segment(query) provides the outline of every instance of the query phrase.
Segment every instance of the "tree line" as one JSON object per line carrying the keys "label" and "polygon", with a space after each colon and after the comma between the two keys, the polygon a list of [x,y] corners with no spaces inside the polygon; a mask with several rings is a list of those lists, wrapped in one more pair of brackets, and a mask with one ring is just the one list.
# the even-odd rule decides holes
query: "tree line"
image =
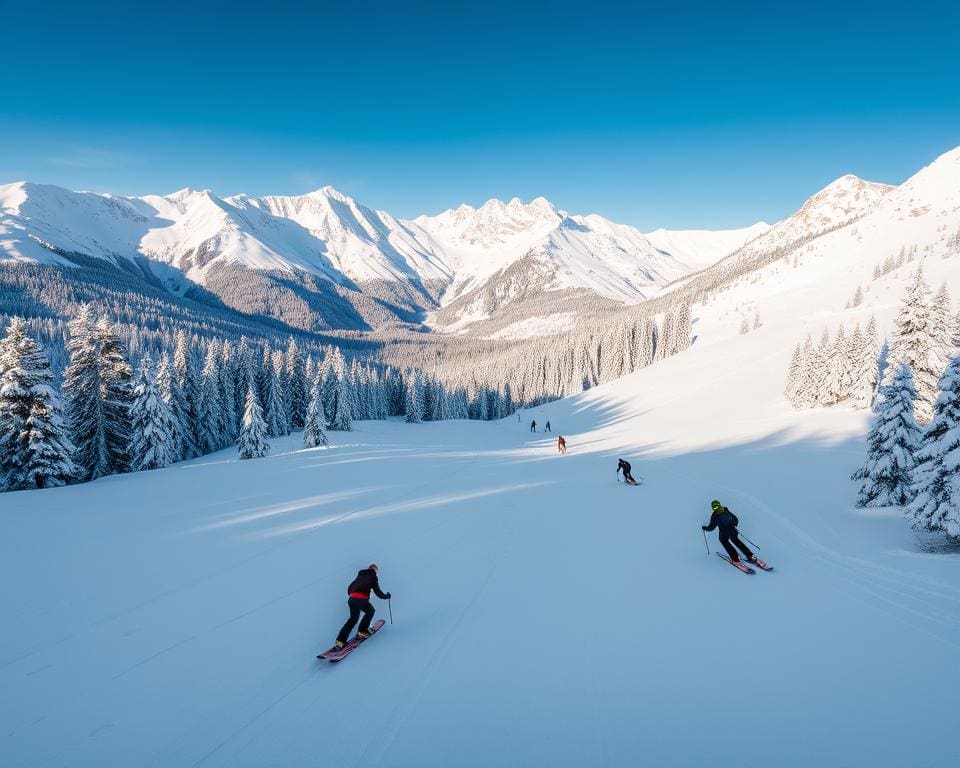
{"label": "tree line", "polygon": [[907,291],[898,314],[883,377],[874,402],[874,415],[869,429],[865,462],[852,477],[860,483],[857,502],[860,507],[902,506],[907,518],[916,529],[945,533],[960,538],[960,353],[960,320],[950,313],[950,298],[944,285],[932,298],[919,268]]}
{"label": "tree line", "polygon": [[430,373],[346,359],[338,347],[327,347],[320,353],[305,353],[294,337],[283,348],[253,343],[243,336],[235,343],[228,339],[191,337],[181,329],[176,332],[170,349],[143,354],[133,363],[114,323],[89,303],[68,323],[66,350],[68,359],[60,386],[44,347],[29,334],[24,319],[12,318],[0,343],[0,489],[40,488],[92,480],[105,475],[158,468],[237,445],[240,458],[257,458],[269,452],[269,439],[302,430],[306,447],[327,445],[327,431],[351,431],[353,420],[403,416],[409,423],[448,419],[497,419],[512,413],[515,405],[509,388],[450,387]]}

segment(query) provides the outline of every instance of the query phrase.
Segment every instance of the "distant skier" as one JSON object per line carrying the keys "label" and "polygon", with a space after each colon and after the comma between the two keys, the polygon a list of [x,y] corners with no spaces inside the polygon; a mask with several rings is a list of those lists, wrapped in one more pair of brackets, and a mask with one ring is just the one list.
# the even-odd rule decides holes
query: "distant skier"
{"label": "distant skier", "polygon": [[624,479],[627,484],[636,485],[638,484],[631,474],[631,467],[630,463],[620,458],[618,461],[617,473],[618,477],[620,472],[622,471],[624,475]]}
{"label": "distant skier", "polygon": [[737,528],[739,521],[735,514],[717,500],[713,500],[711,504],[712,512],[709,525],[701,528],[707,532],[719,528],[719,541],[729,555],[730,560],[734,563],[738,563],[740,559],[736,547],[742,551],[748,562],[759,563],[753,552],[740,540]]}
{"label": "distant skier", "polygon": [[547,421],[545,425],[545,432],[551,432],[551,426],[549,421]]}
{"label": "distant skier", "polygon": [[530,430],[532,432],[536,432],[536,421],[532,419]]}
{"label": "distant skier", "polygon": [[359,571],[356,578],[348,585],[348,605],[350,613],[349,618],[340,631],[335,644],[334,648],[343,648],[349,637],[350,632],[356,624],[362,611],[363,616],[357,631],[357,637],[365,640],[369,635],[369,630],[375,611],[370,601],[370,595],[371,589],[379,598],[389,600],[392,596],[390,592],[382,593],[378,580],[378,568],[377,564],[372,564],[367,568]]}
{"label": "distant skier", "polygon": [[561,455],[566,453],[566,442],[564,436],[558,436],[558,451]]}

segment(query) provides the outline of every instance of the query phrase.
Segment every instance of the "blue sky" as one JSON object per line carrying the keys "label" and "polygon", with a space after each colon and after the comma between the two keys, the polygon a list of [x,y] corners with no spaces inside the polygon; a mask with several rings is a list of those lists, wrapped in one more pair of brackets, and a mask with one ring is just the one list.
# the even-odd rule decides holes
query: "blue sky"
{"label": "blue sky", "polygon": [[741,226],[761,218],[772,221],[789,214],[808,196],[844,172],[895,184],[960,142],[960,63],[956,37],[960,16],[956,2],[671,3],[453,2],[230,3],[20,2],[5,4],[2,39],[6,73],[0,96],[0,182],[23,179],[123,194],[165,193],[188,185],[228,194],[295,194],[329,183],[367,204],[406,217],[488,199],[545,196],[572,213],[597,213],[644,229]]}

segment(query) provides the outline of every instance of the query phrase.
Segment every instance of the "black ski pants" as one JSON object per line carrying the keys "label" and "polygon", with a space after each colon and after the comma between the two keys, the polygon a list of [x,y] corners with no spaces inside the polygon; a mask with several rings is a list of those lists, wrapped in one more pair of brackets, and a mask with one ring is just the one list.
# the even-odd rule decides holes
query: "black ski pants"
{"label": "black ski pants", "polygon": [[735,530],[730,533],[720,531],[719,538],[721,544],[724,548],[732,561],[736,562],[740,559],[739,555],[734,547],[734,545],[741,550],[749,562],[753,557],[753,552],[739,539],[738,532]]}
{"label": "black ski pants", "polygon": [[629,471],[624,471],[624,477],[625,481],[631,484],[636,484],[636,482],[632,475]]}
{"label": "black ski pants", "polygon": [[349,618],[340,631],[337,640],[344,643],[347,642],[351,631],[357,623],[362,611],[363,617],[358,628],[359,632],[368,632],[375,610],[369,599],[350,597],[348,603],[350,614]]}

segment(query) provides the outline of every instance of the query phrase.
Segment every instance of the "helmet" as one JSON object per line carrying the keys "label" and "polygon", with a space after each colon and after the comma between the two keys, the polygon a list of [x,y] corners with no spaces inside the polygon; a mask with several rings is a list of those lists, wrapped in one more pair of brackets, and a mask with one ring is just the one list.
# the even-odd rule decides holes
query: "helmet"
{"label": "helmet", "polygon": [[711,500],[711,506],[712,510],[717,511],[721,509],[722,507],[721,503],[717,500],[713,500],[712,502]]}

